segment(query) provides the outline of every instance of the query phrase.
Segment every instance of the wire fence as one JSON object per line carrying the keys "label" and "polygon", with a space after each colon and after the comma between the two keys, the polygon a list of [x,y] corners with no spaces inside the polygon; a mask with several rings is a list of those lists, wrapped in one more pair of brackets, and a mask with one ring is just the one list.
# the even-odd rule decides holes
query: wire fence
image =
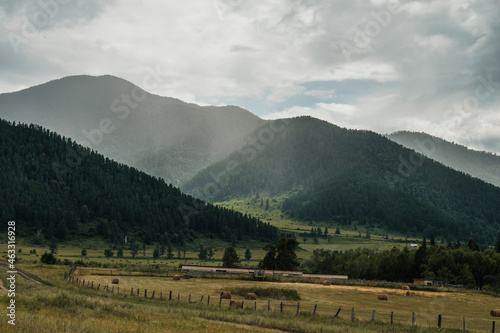
{"label": "wire fence", "polygon": [[[64,279],[79,286],[104,292],[120,295],[153,299],[160,301],[174,301],[186,303],[195,303],[212,307],[233,307],[243,309],[247,311],[273,311],[277,313],[301,315],[305,316],[339,318],[371,322],[381,322],[389,324],[408,324],[415,327],[418,323],[418,318],[416,312],[412,312],[410,318],[396,313],[392,311],[390,313],[383,312],[379,313],[375,310],[336,307],[334,308],[319,304],[303,304],[299,301],[296,302],[288,301],[255,300],[247,299],[239,301],[234,301],[223,296],[205,295],[175,292],[171,290],[167,291],[159,291],[135,288],[122,288],[117,284],[102,284],[76,277],[65,272]],[[464,316],[459,326],[461,331],[477,331],[467,326],[467,320]],[[438,313],[434,327],[439,328],[445,328],[443,324],[443,316]],[[495,328],[496,322],[492,320],[491,329],[486,332],[496,333]],[[124,275],[122,271],[113,270],[115,275]],[[137,272],[130,272],[131,275],[142,275]],[[458,328],[457,322],[453,327],[450,326],[446,328]],[[110,269],[106,269],[108,274]],[[161,276],[165,276],[164,272]]]}

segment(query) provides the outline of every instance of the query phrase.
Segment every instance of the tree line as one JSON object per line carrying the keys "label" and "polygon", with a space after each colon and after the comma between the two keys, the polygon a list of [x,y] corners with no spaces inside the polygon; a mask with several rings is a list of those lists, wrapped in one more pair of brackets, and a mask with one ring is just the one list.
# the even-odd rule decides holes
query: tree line
{"label": "tree line", "polygon": [[496,243],[495,249],[490,248],[482,251],[476,241],[471,238],[465,245],[458,242],[450,242],[438,245],[432,237],[429,245],[425,239],[419,248],[415,250],[405,247],[401,249],[395,248],[383,251],[361,248],[343,251],[334,251],[322,249],[314,250],[311,257],[302,264],[301,268],[305,271],[312,273],[339,274],[345,274],[354,279],[381,280],[399,282],[412,282],[414,278],[422,278],[457,285],[462,285],[469,288],[479,288],[500,292],[500,238]]}

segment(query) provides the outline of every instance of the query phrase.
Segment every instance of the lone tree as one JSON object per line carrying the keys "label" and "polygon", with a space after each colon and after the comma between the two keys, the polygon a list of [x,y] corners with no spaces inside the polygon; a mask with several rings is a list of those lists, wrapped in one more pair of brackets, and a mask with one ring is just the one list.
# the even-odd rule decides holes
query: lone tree
{"label": "lone tree", "polygon": [[198,254],[198,258],[201,260],[207,260],[207,253],[208,255],[207,249],[206,249],[202,246],[200,246],[200,250]]}
{"label": "lone tree", "polygon": [[135,242],[131,242],[130,245],[129,249],[130,249],[131,256],[134,258],[136,257],[139,251],[139,244]]}
{"label": "lone tree", "polygon": [[253,257],[252,256],[251,252],[249,248],[247,248],[245,252],[245,260],[247,261],[251,261],[249,260]]}
{"label": "lone tree", "polygon": [[83,257],[87,256],[87,251],[84,247],[81,252],[81,256]]}
{"label": "lone tree", "polygon": [[104,254],[106,258],[110,258],[113,257],[114,253],[111,249],[106,249],[104,252]]}
{"label": "lone tree", "polygon": [[283,237],[278,241],[277,245],[267,244],[263,249],[267,252],[263,260],[259,266],[264,269],[294,270],[298,269],[300,263],[295,252],[299,244],[299,243],[296,239]]}
{"label": "lone tree", "polygon": [[49,245],[49,250],[52,255],[53,253],[53,255],[58,253],[58,245],[56,241],[56,240],[52,239]]}
{"label": "lone tree", "polygon": [[226,248],[222,258],[224,267],[228,267],[232,268],[239,267],[240,265],[240,260],[238,255],[237,254],[233,246]]}

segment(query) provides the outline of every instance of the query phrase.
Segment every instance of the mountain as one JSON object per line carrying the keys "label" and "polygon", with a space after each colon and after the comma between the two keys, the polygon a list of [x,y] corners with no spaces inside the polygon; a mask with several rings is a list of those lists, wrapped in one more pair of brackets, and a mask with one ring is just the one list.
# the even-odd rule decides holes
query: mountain
{"label": "mountain", "polygon": [[85,76],[70,76],[17,92],[0,95],[0,118],[12,121],[37,124],[70,138],[115,160],[138,168],[152,175],[162,177],[169,183],[179,185],[193,176],[200,170],[219,160],[241,145],[246,135],[265,123],[265,121],[245,110],[235,106],[217,107],[204,107],[183,102],[177,99],[153,95],[125,80],[108,75],[99,77]]}
{"label": "mountain", "polygon": [[0,217],[2,221],[16,220],[17,235],[34,235],[38,231],[47,238],[53,237],[63,240],[78,236],[89,237],[100,235],[118,243],[126,236],[149,243],[156,241],[170,241],[179,246],[199,235],[221,238],[230,241],[247,238],[273,242],[277,237],[277,229],[256,219],[231,210],[216,207],[181,193],[179,189],[165,183],[163,179],[153,177],[126,165],[120,164],[77,144],[73,141],[36,125],[16,125],[0,119]]}
{"label": "mountain", "polygon": [[288,120],[278,120],[264,125],[249,136],[252,140],[243,148],[230,154],[227,158],[204,170],[184,185],[183,190],[210,201],[223,200],[240,195],[266,191],[272,194],[289,193],[289,198],[282,203],[283,211],[290,216],[306,220],[316,220],[346,224],[361,224],[414,235],[418,234],[431,235],[445,239],[467,240],[472,237],[486,244],[492,244],[500,235],[500,189],[463,173],[456,171],[370,131],[349,130],[309,117],[301,117]]}
{"label": "mountain", "polygon": [[472,150],[464,146],[449,142],[437,137],[424,133],[420,133],[404,131],[400,131],[386,136],[391,140],[416,151],[422,154],[456,170],[464,172],[496,186],[500,188],[500,156],[488,152]]}

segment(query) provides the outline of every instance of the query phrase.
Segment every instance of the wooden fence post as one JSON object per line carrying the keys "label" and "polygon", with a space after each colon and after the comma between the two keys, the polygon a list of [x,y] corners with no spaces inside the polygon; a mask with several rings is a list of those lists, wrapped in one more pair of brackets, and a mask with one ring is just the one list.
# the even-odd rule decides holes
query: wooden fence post
{"label": "wooden fence post", "polygon": [[442,316],[440,313],[438,316],[438,328],[441,328],[442,320]]}
{"label": "wooden fence post", "polygon": [[371,322],[373,323],[375,319],[376,310],[373,310],[372,315]]}
{"label": "wooden fence post", "polygon": [[152,295],[152,299],[154,299],[155,295],[155,291],[153,291]]}
{"label": "wooden fence post", "polygon": [[313,313],[313,317],[315,317],[316,312],[317,308],[317,304],[315,304],[314,307]]}
{"label": "wooden fence post", "polygon": [[296,315],[300,314],[299,313],[300,302],[298,302],[297,305],[297,310]]}
{"label": "wooden fence post", "polygon": [[139,297],[139,288],[137,288],[137,297]]}
{"label": "wooden fence post", "polygon": [[178,293],[178,297],[177,300],[180,301],[180,293]]}
{"label": "wooden fence post", "polygon": [[169,291],[169,302],[172,298],[172,291]]}
{"label": "wooden fence post", "polygon": [[415,312],[412,312],[412,326],[416,325],[415,324]]}
{"label": "wooden fence post", "polygon": [[283,302],[281,302],[280,305],[280,312],[283,313]]}
{"label": "wooden fence post", "polygon": [[495,333],[495,321],[493,321],[492,324],[492,333]]}
{"label": "wooden fence post", "polygon": [[336,316],[337,318],[341,310],[341,306],[340,305],[334,317],[336,318]]}
{"label": "wooden fence post", "polygon": [[144,292],[144,298],[147,298],[147,289],[145,289]]}
{"label": "wooden fence post", "polygon": [[219,307],[221,307],[222,297],[220,297],[219,303]]}
{"label": "wooden fence post", "polygon": [[99,282],[97,289],[98,291],[100,288],[100,284]]}
{"label": "wooden fence post", "polygon": [[393,316],[394,314],[391,310],[391,315],[390,324],[393,324]]}
{"label": "wooden fence post", "polygon": [[270,311],[270,300],[268,300],[268,311]]}
{"label": "wooden fence post", "polygon": [[131,292],[130,296],[133,296],[133,287],[131,287]]}
{"label": "wooden fence post", "polygon": [[209,307],[210,303],[210,295],[208,295],[207,298],[207,304]]}
{"label": "wooden fence post", "polygon": [[352,308],[351,317],[351,321],[354,321],[355,313],[354,307]]}
{"label": "wooden fence post", "polygon": [[202,303],[204,296],[203,294],[200,299],[200,300],[199,304],[203,304]]}
{"label": "wooden fence post", "polygon": [[255,300],[254,305],[254,309],[256,312],[257,308],[257,305]]}
{"label": "wooden fence post", "polygon": [[466,329],[466,317],[463,317],[463,330],[465,333]]}

